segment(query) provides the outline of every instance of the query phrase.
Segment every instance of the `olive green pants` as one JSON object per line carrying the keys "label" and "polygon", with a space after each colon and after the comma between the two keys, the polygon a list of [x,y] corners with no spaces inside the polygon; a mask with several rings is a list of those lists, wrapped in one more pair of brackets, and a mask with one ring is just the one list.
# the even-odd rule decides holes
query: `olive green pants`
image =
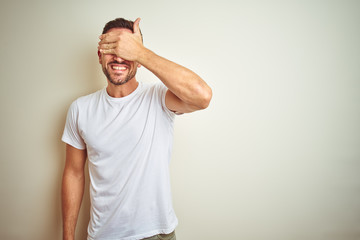
{"label": "olive green pants", "polygon": [[147,238],[142,239],[144,240],[176,240],[176,238],[175,231],[172,232],[168,234],[160,234]]}

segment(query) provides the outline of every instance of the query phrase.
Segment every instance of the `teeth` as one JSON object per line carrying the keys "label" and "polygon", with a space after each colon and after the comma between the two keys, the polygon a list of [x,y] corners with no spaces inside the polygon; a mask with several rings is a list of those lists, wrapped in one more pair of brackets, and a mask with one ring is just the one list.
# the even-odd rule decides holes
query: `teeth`
{"label": "teeth", "polygon": [[127,68],[123,67],[113,66],[111,67],[115,70],[124,70]]}

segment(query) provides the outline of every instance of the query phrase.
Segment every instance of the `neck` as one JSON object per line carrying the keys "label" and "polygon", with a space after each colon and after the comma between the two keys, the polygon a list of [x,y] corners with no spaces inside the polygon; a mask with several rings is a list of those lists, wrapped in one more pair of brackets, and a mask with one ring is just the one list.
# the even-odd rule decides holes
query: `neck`
{"label": "neck", "polygon": [[106,89],[109,96],[116,98],[121,98],[126,96],[132,93],[137,87],[139,83],[137,82],[135,78],[133,78],[126,83],[122,85],[115,85],[108,81],[108,85]]}

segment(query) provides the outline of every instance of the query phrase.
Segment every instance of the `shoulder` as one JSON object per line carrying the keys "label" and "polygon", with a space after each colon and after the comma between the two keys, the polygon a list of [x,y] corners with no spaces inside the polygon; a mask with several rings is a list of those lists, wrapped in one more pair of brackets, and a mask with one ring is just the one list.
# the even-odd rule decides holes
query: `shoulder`
{"label": "shoulder", "polygon": [[76,101],[80,103],[85,103],[95,99],[98,99],[103,93],[105,89],[104,88],[97,91],[87,95],[83,96],[80,97],[75,100]]}
{"label": "shoulder", "polygon": [[161,95],[163,91],[166,91],[167,89],[167,87],[161,82],[153,82],[149,83],[142,83],[142,88],[143,92],[153,94],[157,94]]}
{"label": "shoulder", "polygon": [[84,107],[95,101],[98,101],[103,93],[104,89],[101,89],[93,93],[79,97],[74,101],[73,101],[72,105],[77,105],[79,107]]}
{"label": "shoulder", "polygon": [[77,115],[81,112],[83,112],[82,110],[86,111],[91,106],[95,104],[93,103],[99,99],[100,99],[101,93],[102,90],[99,90],[95,92],[84,96],[79,97],[72,102],[68,109],[68,113],[72,115]]}
{"label": "shoulder", "polygon": [[143,88],[145,93],[147,91],[147,95],[154,101],[150,101],[153,103],[157,105],[165,114],[170,120],[174,120],[175,113],[173,112],[167,107],[165,102],[166,96],[168,89],[162,82],[158,82],[154,83],[145,83]]}
{"label": "shoulder", "polygon": [[156,102],[162,104],[165,99],[165,96],[168,89],[167,88],[162,82],[157,82],[153,83],[143,83],[142,90],[143,96],[147,96],[147,97],[152,99],[156,99],[155,103]]}

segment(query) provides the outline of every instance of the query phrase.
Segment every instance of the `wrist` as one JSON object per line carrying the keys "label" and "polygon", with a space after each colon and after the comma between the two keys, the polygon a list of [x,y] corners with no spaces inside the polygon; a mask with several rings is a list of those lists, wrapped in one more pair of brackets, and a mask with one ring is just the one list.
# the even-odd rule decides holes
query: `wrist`
{"label": "wrist", "polygon": [[154,54],[151,50],[143,46],[142,46],[138,54],[137,59],[136,61],[140,64],[144,66],[146,66],[149,59],[151,59],[151,55]]}
{"label": "wrist", "polygon": [[75,232],[73,231],[67,231],[66,228],[63,232],[63,240],[74,240],[75,238]]}
{"label": "wrist", "polygon": [[73,236],[65,236],[64,234],[63,239],[64,240],[73,240],[76,238]]}

